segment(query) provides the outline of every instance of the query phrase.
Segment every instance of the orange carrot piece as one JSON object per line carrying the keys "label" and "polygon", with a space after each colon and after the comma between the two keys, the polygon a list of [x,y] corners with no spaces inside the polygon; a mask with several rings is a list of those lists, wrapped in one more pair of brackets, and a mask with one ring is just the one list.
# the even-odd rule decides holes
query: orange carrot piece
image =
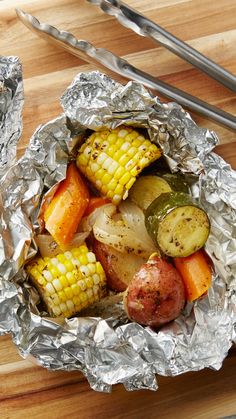
{"label": "orange carrot piece", "polygon": [[71,241],[75,232],[76,232],[82,217],[89,203],[89,192],[75,164],[71,163],[68,167],[66,177],[66,179],[61,182],[52,200],[46,209],[44,215],[45,227],[49,232],[57,243],[62,248]]}
{"label": "orange carrot piece", "polygon": [[179,258],[174,258],[174,262],[177,269],[181,275],[186,289],[186,296],[187,300],[191,302],[195,300],[201,296],[210,288],[211,284],[212,276],[211,269],[204,254],[203,250],[200,250],[187,257]]}
{"label": "orange carrot piece", "polygon": [[90,214],[96,209],[106,204],[111,203],[111,200],[107,199],[109,198],[95,197],[91,197],[87,208],[84,214],[84,215],[88,216]]}

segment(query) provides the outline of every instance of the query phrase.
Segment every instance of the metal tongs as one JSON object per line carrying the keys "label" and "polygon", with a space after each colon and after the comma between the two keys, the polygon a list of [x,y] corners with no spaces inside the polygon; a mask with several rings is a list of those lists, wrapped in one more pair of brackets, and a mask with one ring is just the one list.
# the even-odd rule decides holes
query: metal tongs
{"label": "metal tongs", "polygon": [[[129,79],[135,80],[150,88],[154,89],[162,95],[181,104],[185,109],[195,112],[232,130],[236,130],[236,117],[187,93],[168,84],[133,66],[127,61],[117,56],[111,52],[103,48],[97,48],[85,40],[77,40],[71,33],[64,31],[60,31],[51,25],[41,23],[33,16],[28,14],[21,10],[16,9],[17,15],[24,24],[38,35],[52,42],[84,60],[91,63],[99,63],[100,66],[107,68]],[[236,92],[236,77],[186,44],[175,37],[153,22],[118,0],[86,0],[89,2],[98,5],[107,13],[116,17],[124,26],[128,27],[141,35],[147,36],[156,41],[187,61],[200,69],[230,89]]]}

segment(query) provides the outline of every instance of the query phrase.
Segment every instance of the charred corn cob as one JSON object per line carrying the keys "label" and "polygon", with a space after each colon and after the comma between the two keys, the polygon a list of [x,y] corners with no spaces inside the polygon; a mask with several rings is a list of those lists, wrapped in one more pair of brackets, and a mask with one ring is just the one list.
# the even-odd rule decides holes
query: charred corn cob
{"label": "charred corn cob", "polygon": [[124,126],[111,130],[95,132],[84,142],[80,149],[77,158],[77,164],[82,173],[88,178],[101,193],[104,196],[111,199],[113,203],[117,205],[122,199],[126,199],[129,190],[134,183],[138,174],[147,166],[152,162],[159,158],[161,154],[157,146],[151,142],[132,128]]}
{"label": "charred corn cob", "polygon": [[44,257],[36,258],[27,265],[26,269],[35,285],[39,291],[44,301],[51,316],[58,316],[69,317],[92,304],[105,295],[106,285],[106,280],[104,271],[100,262],[97,262],[94,253],[90,252],[85,244],[79,247],[58,255],[52,258]]}

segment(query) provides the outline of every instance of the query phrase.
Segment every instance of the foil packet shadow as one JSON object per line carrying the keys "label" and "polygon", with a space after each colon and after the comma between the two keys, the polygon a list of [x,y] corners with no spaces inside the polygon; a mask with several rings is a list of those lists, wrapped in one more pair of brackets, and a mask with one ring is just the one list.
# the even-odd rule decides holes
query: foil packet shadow
{"label": "foil packet shadow", "polygon": [[[53,121],[39,127],[31,139],[25,154],[3,177],[1,188],[0,285],[0,333],[11,332],[14,341],[23,357],[33,356],[38,364],[52,370],[78,370],[83,372],[94,390],[110,392],[113,384],[122,383],[127,390],[147,389],[154,390],[158,388],[157,375],[173,376],[189,371],[196,371],[207,367],[218,370],[236,338],[235,330],[236,320],[236,232],[235,228],[236,210],[236,174],[226,162],[212,151],[218,141],[214,133],[197,126],[188,114],[176,103],[163,104],[140,84],[130,81],[125,86],[96,71],[78,75],[60,99],[65,112]],[[183,314],[175,321],[162,328],[158,333],[134,323],[128,323],[121,302],[115,305],[114,310],[101,317],[77,317],[67,320],[49,319],[47,313],[39,313],[37,306],[38,300],[37,292],[29,283],[24,270],[24,263],[37,252],[33,237],[38,228],[37,217],[43,193],[64,177],[68,160],[86,129],[98,130],[104,128],[113,128],[121,124],[127,124],[146,128],[152,141],[160,145],[171,170],[193,175],[196,180],[192,188],[193,195],[205,208],[210,218],[212,227],[206,248],[214,263],[216,273],[209,294],[194,304],[188,304]]]}

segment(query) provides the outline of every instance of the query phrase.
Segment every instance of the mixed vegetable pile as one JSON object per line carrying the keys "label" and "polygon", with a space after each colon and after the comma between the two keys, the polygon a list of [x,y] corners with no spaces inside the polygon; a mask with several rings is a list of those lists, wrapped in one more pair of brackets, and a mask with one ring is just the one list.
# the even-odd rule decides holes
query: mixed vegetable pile
{"label": "mixed vegetable pile", "polygon": [[106,296],[112,293],[124,292],[124,307],[130,320],[156,328],[178,317],[187,301],[193,301],[204,295],[211,285],[211,264],[203,249],[210,230],[210,223],[206,212],[196,204],[190,194],[190,190],[183,176],[179,174],[172,174],[163,169],[161,153],[158,147],[149,140],[147,135],[141,130],[126,126],[114,129],[94,132],[87,137],[79,149],[76,162],[70,162],[67,169],[66,179],[60,183],[51,199],[45,198],[40,213],[41,232],[35,238],[40,254],[25,266],[33,283],[37,288],[48,311],[51,316],[70,317],[99,300],[106,302]]}

